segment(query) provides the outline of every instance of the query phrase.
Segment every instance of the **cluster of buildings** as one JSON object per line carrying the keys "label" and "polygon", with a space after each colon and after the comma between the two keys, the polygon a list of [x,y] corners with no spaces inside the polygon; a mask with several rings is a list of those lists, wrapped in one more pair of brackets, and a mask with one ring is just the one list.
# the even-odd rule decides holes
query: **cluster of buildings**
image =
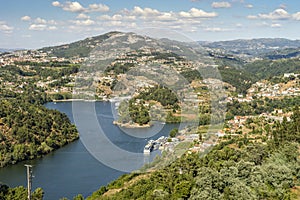
{"label": "cluster of buildings", "polygon": [[11,52],[7,52],[0,54],[0,66],[14,65],[14,64],[22,62],[31,62],[38,63],[57,62],[67,62],[67,61],[71,63],[80,63],[85,59],[83,58],[73,58],[69,59],[65,58],[60,58],[55,56],[51,56],[46,52],[45,52],[38,50],[18,50]]}
{"label": "cluster of buildings", "polygon": [[281,110],[283,109],[279,109],[277,110],[276,110],[271,113],[263,113],[259,115],[255,116],[233,116],[235,117],[231,120],[228,120],[227,122],[228,128],[225,128],[223,129],[226,134],[235,135],[241,130],[245,130],[243,129],[247,124],[247,120],[249,119],[253,119],[257,118],[261,122],[266,121],[264,122],[272,123],[276,121],[282,122],[285,117],[288,120],[286,121],[290,121],[292,119],[290,117],[292,113],[291,112],[287,113],[285,113]]}
{"label": "cluster of buildings", "polygon": [[[267,80],[259,81],[253,84],[248,90],[246,96],[242,94],[238,94],[237,97],[229,96],[227,96],[224,102],[228,103],[233,101],[234,100],[238,101],[239,102],[250,102],[258,98],[264,98],[266,97],[271,99],[274,98],[280,98],[288,96],[300,96],[300,74],[289,73],[283,75],[282,79],[286,79],[286,81],[284,81],[284,80],[279,83],[273,83]],[[293,77],[293,79],[289,78]]]}
{"label": "cluster of buildings", "polygon": [[177,57],[170,55],[171,51],[166,51],[162,49],[154,49],[149,47],[149,48],[146,47],[144,48],[139,49],[139,51],[135,50],[130,51],[120,55],[111,64],[112,66],[116,64],[136,64],[140,66],[144,66],[153,64],[164,65],[168,65],[173,67],[176,68],[176,71],[183,71],[187,69],[188,68],[192,69],[195,68],[195,64],[187,59],[186,58],[185,56],[175,56]]}
{"label": "cluster of buildings", "polygon": [[293,74],[294,78],[295,79],[291,80],[290,80],[285,83],[283,82],[279,83],[275,83],[275,84],[265,80],[266,81],[260,81],[255,83],[248,91],[248,96],[265,97],[273,98],[285,96],[296,96],[300,95],[300,83],[299,74],[294,74],[293,72],[291,76],[291,74],[286,74],[285,73],[284,78],[288,78],[292,76]]}

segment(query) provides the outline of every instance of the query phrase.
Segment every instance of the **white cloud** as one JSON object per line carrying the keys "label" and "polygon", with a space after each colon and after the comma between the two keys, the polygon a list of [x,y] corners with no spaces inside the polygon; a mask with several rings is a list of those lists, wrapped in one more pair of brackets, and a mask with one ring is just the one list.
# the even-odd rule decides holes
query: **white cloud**
{"label": "white cloud", "polygon": [[294,14],[293,13],[292,17],[295,21],[296,20],[300,21],[300,12],[298,12]]}
{"label": "white cloud", "polygon": [[285,10],[280,8],[278,9],[277,9],[272,12],[265,14],[267,13],[261,13],[257,15],[250,15],[246,17],[249,19],[261,19],[278,20],[286,20],[291,18],[291,15]]}
{"label": "white cloud", "polygon": [[270,25],[272,28],[280,28],[282,25],[278,23],[274,23]]}
{"label": "white cloud", "polygon": [[[286,10],[286,6],[287,5],[283,4],[279,6],[281,7],[269,13],[260,13],[256,15],[248,15],[247,18],[250,19],[257,19],[270,20],[274,21],[275,20],[293,20],[300,21],[300,12],[292,13],[288,13]],[[273,26],[274,27],[278,26],[279,25],[275,23]],[[270,26],[269,24],[268,26]]]}
{"label": "white cloud", "polygon": [[209,28],[205,28],[204,30],[210,32],[220,32],[227,31],[227,29],[223,29],[218,27],[207,27]]}
{"label": "white cloud", "polygon": [[47,25],[43,24],[31,24],[29,28],[29,30],[42,31],[47,29]]}
{"label": "white cloud", "polygon": [[[139,28],[148,27],[167,27],[172,29],[188,31],[197,31],[202,25],[203,20],[207,20],[207,19],[216,17],[219,15],[215,12],[207,12],[201,9],[193,8],[187,11],[183,11],[173,12],[174,11],[167,12],[163,12],[155,9],[136,6],[130,10],[124,9],[111,15],[102,15],[97,18],[97,25],[101,27],[114,27],[118,28],[127,29],[131,27],[141,27]],[[95,26],[91,27],[95,29]]]}
{"label": "white cloud", "polygon": [[68,1],[66,3],[62,4],[60,2],[56,1],[52,2],[52,4],[54,7],[61,7],[63,10],[71,12],[83,12],[85,9],[84,8],[79,2],[75,1],[74,2]]}
{"label": "white cloud", "polygon": [[24,21],[30,21],[31,19],[31,17],[29,16],[25,16],[21,17],[21,20]]}
{"label": "white cloud", "polygon": [[279,8],[281,9],[277,9],[272,12],[268,14],[259,14],[258,17],[264,19],[279,20],[288,19],[290,16],[286,10]]}
{"label": "white cloud", "polygon": [[122,22],[120,21],[113,21],[109,23],[109,26],[121,26],[122,24]]}
{"label": "white cloud", "polygon": [[174,13],[170,12],[172,13],[164,13],[156,18],[159,20],[164,21],[171,21],[176,20],[176,15],[175,17]]}
{"label": "white cloud", "polygon": [[90,19],[85,19],[87,20],[78,20],[72,21],[75,25],[82,26],[89,26],[95,24],[95,21],[94,21]]}
{"label": "white cloud", "polygon": [[239,23],[235,24],[235,26],[239,28],[243,27],[243,24]]}
{"label": "white cloud", "polygon": [[131,21],[135,21],[136,20],[136,16],[132,15],[128,15],[130,16],[123,16],[123,20]]}
{"label": "white cloud", "polygon": [[37,24],[45,24],[48,22],[46,20],[39,17],[37,18],[33,21]]}
{"label": "white cloud", "polygon": [[85,10],[83,6],[78,2],[74,1],[76,2],[65,2],[67,3],[62,6],[63,10],[73,12],[83,12]]}
{"label": "white cloud", "polygon": [[180,14],[179,15],[182,17],[187,17],[185,18],[191,17],[191,14],[188,12],[182,11],[178,13]]}
{"label": "white cloud", "polygon": [[61,5],[58,1],[54,1],[53,3],[52,1],[52,5],[56,7],[60,7]]}
{"label": "white cloud", "polygon": [[132,13],[136,15],[147,16],[153,16],[158,15],[161,13],[158,10],[149,8],[144,8],[144,9],[140,7],[136,6],[135,6]]}
{"label": "white cloud", "polygon": [[99,20],[110,21],[132,21],[136,20],[136,16],[130,16],[132,15],[126,16],[125,14],[125,16],[120,14],[116,14],[112,16],[108,15],[102,15],[98,17]]}
{"label": "white cloud", "polygon": [[138,6],[136,6],[131,10],[129,10],[125,9],[120,12],[121,13],[123,18],[122,20],[125,21],[134,21],[138,19],[140,19],[143,21],[151,22],[155,21],[157,22],[164,21],[168,21],[177,20],[178,16],[179,15],[173,12],[161,12],[158,10],[150,8],[142,8]]}
{"label": "white cloud", "polygon": [[289,14],[285,9],[279,8],[270,13],[265,14],[251,15],[247,16],[248,19],[260,19],[277,20],[295,20],[300,21],[300,12],[295,13],[293,14]]}
{"label": "white cloud", "polygon": [[59,23],[54,20],[49,20],[47,23],[51,25],[57,25]]}
{"label": "white cloud", "polygon": [[138,25],[134,22],[130,22],[114,21],[108,21],[110,22],[106,22],[102,24],[106,27],[115,27],[128,29],[129,28],[136,28],[137,26]]}
{"label": "white cloud", "polygon": [[48,30],[57,30],[57,27],[55,26],[50,26],[49,25]]}
{"label": "white cloud", "polygon": [[61,7],[64,11],[73,12],[81,13],[86,12],[105,12],[109,11],[109,7],[107,5],[101,4],[90,4],[87,8],[83,7],[80,3],[76,1],[72,2],[73,1],[68,1],[63,4],[57,1],[53,1],[55,2],[52,2],[52,5],[56,7]]}
{"label": "white cloud", "polygon": [[90,17],[83,13],[79,13],[81,14],[78,14],[76,18],[79,19],[89,19]]}
{"label": "white cloud", "polygon": [[112,16],[111,19],[112,20],[116,21],[121,20],[122,20],[123,16],[122,18],[122,15],[118,14],[116,14]]}
{"label": "white cloud", "polygon": [[108,15],[102,15],[97,18],[100,20],[111,20],[112,17]]}
{"label": "white cloud", "polygon": [[129,15],[129,16],[119,14],[115,14],[111,16],[107,15],[103,15],[97,18],[101,21],[98,21],[98,23],[100,26],[109,27],[126,28],[134,28],[136,27],[136,23],[131,21],[137,20],[136,19],[136,17],[134,16]]}
{"label": "white cloud", "polygon": [[8,24],[4,21],[0,21],[0,32],[7,33],[7,34],[12,33],[12,32],[14,28],[14,27],[7,25]]}
{"label": "white cloud", "polygon": [[119,13],[122,14],[122,19],[115,19],[118,14],[113,16],[105,15],[101,16],[97,19],[104,20],[133,21],[135,21],[139,23],[147,23],[149,27],[150,26],[156,26],[154,25],[163,26],[174,26],[174,23],[185,24],[199,24],[200,20],[201,17],[201,19],[205,19],[212,18],[218,16],[218,14],[214,12],[206,12],[202,10],[195,8],[190,9],[189,11],[173,12],[172,11],[168,12],[162,12],[158,10],[150,8],[142,8],[138,6],[136,6],[131,10],[124,9]]}
{"label": "white cloud", "polygon": [[[131,9],[125,9],[115,12],[111,14],[104,14],[99,16],[95,19],[90,17],[91,18],[86,18],[86,13],[79,13],[74,21],[70,21],[69,30],[80,31],[92,31],[100,28],[114,27],[118,30],[126,30],[137,27],[141,28],[146,27],[152,27],[163,28],[167,27],[173,29],[179,30],[183,30],[186,32],[190,31],[195,32],[201,27],[203,27],[203,21],[212,18],[219,16],[216,12],[208,12],[200,9],[194,8],[186,11],[186,10],[175,12],[172,11],[166,12],[151,8],[135,6]],[[207,31],[225,31],[225,29],[213,28],[215,29],[207,29]]]}
{"label": "white cloud", "polygon": [[250,9],[254,7],[252,4],[249,4],[245,5],[245,7]]}
{"label": "white cloud", "polygon": [[109,7],[107,5],[101,4],[90,4],[89,7],[88,12],[107,12],[109,11]]}
{"label": "white cloud", "polygon": [[33,23],[29,26],[29,30],[39,31],[50,30],[55,30],[58,28],[54,25],[57,25],[57,22],[54,20],[50,20],[48,21],[42,18],[39,17],[35,19]]}
{"label": "white cloud", "polygon": [[265,21],[262,22],[257,24],[258,26],[272,28],[281,28],[282,26],[282,24],[278,23],[269,23]]}
{"label": "white cloud", "polygon": [[192,18],[212,18],[217,16],[217,13],[213,12],[206,12],[200,9],[195,8],[191,8],[188,12],[184,12],[184,11],[179,12],[179,14],[181,17]]}
{"label": "white cloud", "polygon": [[214,2],[210,5],[214,8],[230,8],[231,6],[232,5],[228,2]]}
{"label": "white cloud", "polygon": [[248,15],[247,18],[250,19],[258,19],[258,17],[254,15]]}
{"label": "white cloud", "polygon": [[13,29],[13,27],[11,27],[5,24],[1,25],[0,26],[0,31],[4,33],[8,33],[6,34],[11,33],[12,33]]}

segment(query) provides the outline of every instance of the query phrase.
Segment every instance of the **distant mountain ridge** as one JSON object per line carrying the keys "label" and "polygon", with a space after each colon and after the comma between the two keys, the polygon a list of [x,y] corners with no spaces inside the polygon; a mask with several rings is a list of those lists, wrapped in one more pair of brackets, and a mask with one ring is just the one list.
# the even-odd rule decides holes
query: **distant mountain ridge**
{"label": "distant mountain ridge", "polygon": [[291,58],[300,57],[300,48],[288,48],[286,49],[276,50],[272,52],[267,53],[262,57],[273,60],[282,59],[286,59]]}
{"label": "distant mountain ridge", "polygon": [[258,39],[240,39],[227,41],[207,42],[200,41],[199,44],[204,45],[202,46],[214,49],[219,49],[223,50],[227,53],[234,54],[244,54],[252,56],[257,56],[278,50],[295,48],[300,48],[300,40],[293,40],[282,38],[260,38]]}
{"label": "distant mountain ridge", "polygon": [[41,49],[38,50],[45,52],[46,52],[53,56],[60,57],[70,58],[71,57],[87,57],[92,50],[106,39],[107,39],[116,34],[121,32],[117,32],[115,31],[113,32],[109,32],[105,34],[97,36],[91,37],[68,44],[65,44],[57,46],[45,47]]}
{"label": "distant mountain ridge", "polygon": [[[259,38],[257,39],[242,39],[223,41],[217,41],[213,42],[201,41],[197,42],[202,46],[214,50],[216,49],[221,50],[226,54],[240,55],[253,56],[264,57],[272,59],[274,54],[279,54],[275,58],[286,57],[278,52],[284,49],[295,49],[300,48],[300,40],[293,40],[282,38]],[[87,57],[92,50],[93,49],[101,44],[105,40],[117,34],[121,34],[122,32],[113,31],[97,36],[91,37],[68,44],[58,45],[60,46],[45,47],[38,50],[40,50],[48,53],[53,56],[60,57],[70,58],[71,57]],[[287,55],[287,57],[294,55],[292,53],[291,55]]]}
{"label": "distant mountain ridge", "polygon": [[1,48],[0,49],[0,53],[9,52],[17,51],[18,50],[22,50],[22,48],[11,49]]}

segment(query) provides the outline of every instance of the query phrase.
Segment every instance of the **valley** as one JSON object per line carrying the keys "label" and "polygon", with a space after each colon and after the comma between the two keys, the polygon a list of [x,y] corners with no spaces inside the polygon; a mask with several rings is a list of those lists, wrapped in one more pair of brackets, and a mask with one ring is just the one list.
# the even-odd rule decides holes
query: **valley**
{"label": "valley", "polygon": [[[0,139],[1,147],[0,166],[3,167],[24,161],[42,157],[80,138],[76,125],[65,114],[44,108],[44,103],[75,100],[89,103],[110,102],[116,106],[114,118],[109,123],[116,128],[129,128],[150,130],[153,124],[190,124],[169,137],[168,145],[173,148],[165,147],[160,157],[155,158],[152,163],[144,163],[137,172],[123,176],[107,185],[91,195],[88,199],[125,199],[129,198],[160,199],[197,199],[205,198],[213,191],[214,198],[267,199],[296,199],[299,189],[299,120],[300,88],[300,66],[298,50],[300,46],[297,41],[282,39],[263,39],[228,41],[211,43],[201,42],[196,44],[164,39],[156,39],[134,33],[116,32],[115,31],[68,44],[32,50],[19,50],[0,53],[0,102]],[[11,189],[5,188],[5,195],[11,195]],[[206,176],[212,179],[213,183],[203,181]],[[273,174],[274,180],[269,177],[266,170]],[[205,193],[196,188],[205,188]],[[243,188],[243,193],[239,193],[239,188]],[[80,194],[73,199],[81,199]]]}

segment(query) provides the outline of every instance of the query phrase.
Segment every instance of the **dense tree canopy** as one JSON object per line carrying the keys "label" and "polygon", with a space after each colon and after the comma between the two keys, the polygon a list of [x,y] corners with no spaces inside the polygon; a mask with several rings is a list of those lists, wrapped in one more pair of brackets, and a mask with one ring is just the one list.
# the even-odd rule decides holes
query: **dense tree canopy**
{"label": "dense tree canopy", "polygon": [[[27,189],[22,186],[13,188],[11,188],[6,185],[0,183],[0,200],[27,200],[28,198],[28,196]],[[42,189],[40,188],[38,188],[32,193],[31,198],[33,200],[42,200],[44,195],[44,193]]]}
{"label": "dense tree canopy", "polygon": [[0,166],[2,167],[8,164],[13,164],[20,161],[38,157],[50,152],[78,138],[78,134],[76,128],[71,123],[67,116],[55,110],[50,110],[41,105],[32,104],[21,100],[12,99],[8,100],[0,100],[0,153]]}

